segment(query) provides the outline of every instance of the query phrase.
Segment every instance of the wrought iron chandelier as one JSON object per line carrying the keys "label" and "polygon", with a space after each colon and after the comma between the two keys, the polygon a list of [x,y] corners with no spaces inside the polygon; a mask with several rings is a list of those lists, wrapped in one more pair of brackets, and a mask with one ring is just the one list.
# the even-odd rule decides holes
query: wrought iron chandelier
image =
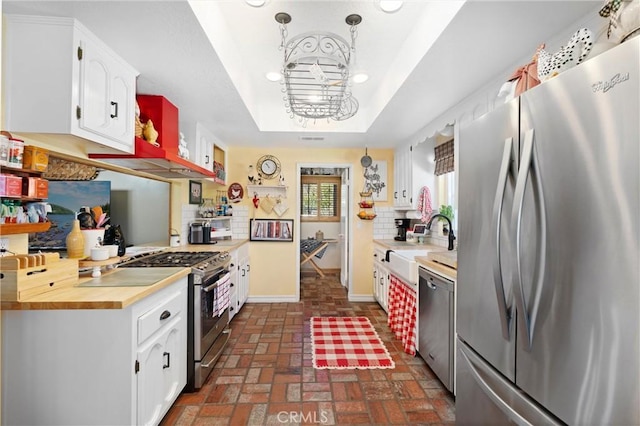
{"label": "wrought iron chandelier", "polygon": [[353,14],[346,17],[345,21],[350,26],[351,44],[338,35],[327,32],[316,32],[304,33],[287,40],[288,33],[286,26],[291,20],[291,15],[282,12],[275,15],[275,19],[280,25],[281,43],[279,49],[284,51],[284,61],[282,71],[284,79],[282,80],[285,106],[292,119],[296,117],[304,124],[310,119],[329,119],[340,121],[348,119],[355,115],[359,107],[357,100],[352,96],[349,86],[350,65],[355,57],[355,41],[357,37],[357,26],[362,20],[361,15]]}

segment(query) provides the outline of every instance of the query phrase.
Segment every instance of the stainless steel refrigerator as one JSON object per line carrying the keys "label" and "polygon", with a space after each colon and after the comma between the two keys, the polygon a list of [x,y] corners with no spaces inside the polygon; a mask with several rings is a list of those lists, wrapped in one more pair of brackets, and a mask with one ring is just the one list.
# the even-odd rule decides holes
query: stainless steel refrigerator
{"label": "stainless steel refrigerator", "polygon": [[460,129],[459,144],[459,236],[457,288],[457,344],[456,415],[458,424],[523,424],[640,425],[640,251],[640,37],[636,37],[547,81]]}

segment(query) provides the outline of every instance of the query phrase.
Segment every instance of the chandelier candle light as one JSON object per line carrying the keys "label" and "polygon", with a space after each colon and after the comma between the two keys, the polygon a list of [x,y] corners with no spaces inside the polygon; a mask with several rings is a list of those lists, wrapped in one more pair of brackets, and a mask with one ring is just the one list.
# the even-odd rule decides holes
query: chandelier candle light
{"label": "chandelier candle light", "polygon": [[286,26],[291,20],[291,15],[282,12],[275,15],[275,20],[280,24],[281,44],[279,49],[284,51],[284,62],[282,72],[284,77],[283,88],[285,107],[291,118],[299,117],[300,121],[304,123],[309,119],[332,119],[338,121],[349,119],[358,111],[359,105],[348,88],[350,72],[349,67],[355,56],[355,41],[357,37],[357,26],[362,20],[361,15],[353,14],[346,17],[345,21],[350,26],[351,44],[336,34],[325,32],[304,33],[288,40]]}

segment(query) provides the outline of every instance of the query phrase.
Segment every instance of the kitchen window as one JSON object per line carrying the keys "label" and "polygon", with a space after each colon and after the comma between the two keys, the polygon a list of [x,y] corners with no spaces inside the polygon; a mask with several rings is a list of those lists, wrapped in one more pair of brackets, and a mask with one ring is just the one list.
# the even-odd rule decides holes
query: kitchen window
{"label": "kitchen window", "polygon": [[301,221],[312,222],[340,222],[341,190],[341,178],[338,176],[301,176],[301,198],[300,202],[301,208]]}

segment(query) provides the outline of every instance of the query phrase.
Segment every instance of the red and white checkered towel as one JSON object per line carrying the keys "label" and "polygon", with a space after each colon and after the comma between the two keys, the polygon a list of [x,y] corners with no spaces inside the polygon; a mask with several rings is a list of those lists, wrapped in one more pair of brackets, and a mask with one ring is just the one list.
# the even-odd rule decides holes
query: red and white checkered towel
{"label": "red and white checkered towel", "polygon": [[424,224],[431,218],[432,212],[431,196],[429,188],[425,186],[420,190],[417,209],[421,216],[421,220]]}
{"label": "red and white checkered towel", "polygon": [[391,273],[391,283],[389,288],[388,317],[388,324],[397,339],[401,339],[404,347],[404,351],[411,355],[415,355],[416,351],[416,341],[417,335],[416,331],[417,315],[417,299],[416,292]]}

